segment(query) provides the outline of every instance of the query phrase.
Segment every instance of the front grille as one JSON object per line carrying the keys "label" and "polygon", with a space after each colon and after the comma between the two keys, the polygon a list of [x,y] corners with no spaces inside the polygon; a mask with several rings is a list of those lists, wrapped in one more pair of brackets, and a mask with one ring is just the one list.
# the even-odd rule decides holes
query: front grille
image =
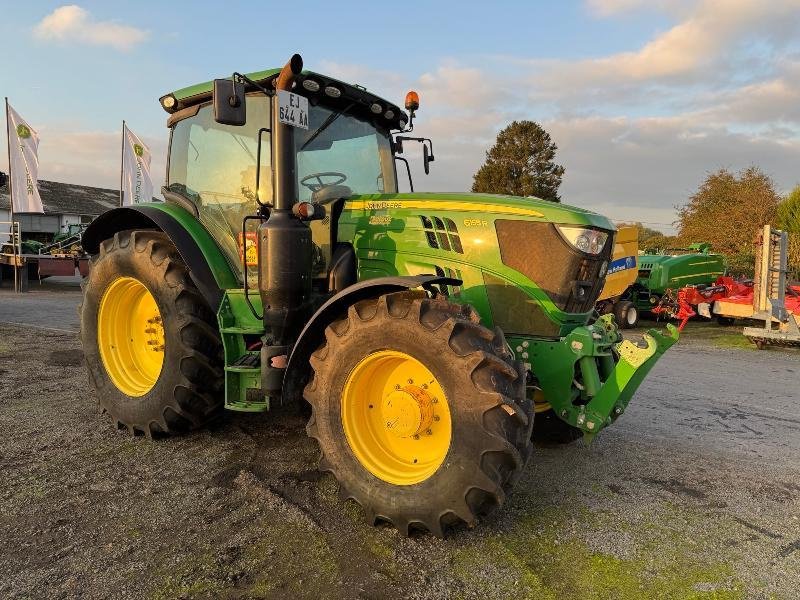
{"label": "front grille", "polygon": [[613,243],[613,236],[609,236],[603,249],[598,255],[585,254],[572,247],[559,233],[554,224],[544,222],[509,220],[496,220],[496,227],[502,262],[507,266],[523,274],[545,291],[558,308],[567,312],[582,313],[592,310],[604,284],[604,277],[600,277],[601,268],[609,260]]}
{"label": "front grille", "polygon": [[547,316],[538,302],[519,287],[489,273],[484,273],[483,276],[494,324],[502,329],[505,334],[531,335],[541,337],[558,337],[560,328]]}

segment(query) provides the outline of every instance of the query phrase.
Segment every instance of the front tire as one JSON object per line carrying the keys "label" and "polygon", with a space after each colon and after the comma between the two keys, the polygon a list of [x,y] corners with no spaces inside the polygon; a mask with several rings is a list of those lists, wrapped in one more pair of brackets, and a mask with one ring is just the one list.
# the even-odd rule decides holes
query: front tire
{"label": "front tire", "polygon": [[219,414],[222,406],[221,344],[213,313],[191,279],[187,267],[167,235],[156,230],[121,231],[101,244],[99,254],[91,257],[89,274],[83,283],[84,297],[80,309],[82,342],[86,363],[101,406],[120,427],[149,436],[184,431],[200,427]]}
{"label": "front tire", "polygon": [[326,328],[326,341],[310,358],[313,376],[303,393],[313,409],[306,431],[319,442],[321,453],[320,469],[331,472],[340,483],[340,495],[361,505],[370,524],[382,519],[391,523],[406,536],[412,526],[422,527],[441,537],[446,526],[462,522],[470,525],[502,504],[524,468],[531,453],[532,404],[525,398],[523,373],[507,351],[503,335],[480,326],[476,313],[469,307],[451,304],[444,299],[429,299],[422,293],[400,292],[362,301],[350,307],[347,316]]}

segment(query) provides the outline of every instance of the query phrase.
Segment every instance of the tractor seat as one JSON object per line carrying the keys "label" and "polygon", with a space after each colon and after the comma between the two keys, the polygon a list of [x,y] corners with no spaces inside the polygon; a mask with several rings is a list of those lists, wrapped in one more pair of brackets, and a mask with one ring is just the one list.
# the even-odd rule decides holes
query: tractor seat
{"label": "tractor seat", "polygon": [[321,188],[312,193],[311,200],[313,203],[322,204],[327,204],[334,200],[343,198],[347,198],[353,194],[352,190],[349,186],[337,184],[335,185],[329,185]]}

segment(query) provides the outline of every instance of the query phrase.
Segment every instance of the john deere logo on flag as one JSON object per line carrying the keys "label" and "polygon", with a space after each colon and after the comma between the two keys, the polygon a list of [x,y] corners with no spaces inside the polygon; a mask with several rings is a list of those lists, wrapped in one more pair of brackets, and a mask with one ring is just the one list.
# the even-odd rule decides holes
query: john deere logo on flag
{"label": "john deere logo on flag", "polygon": [[17,126],[16,130],[19,138],[24,139],[31,137],[31,132],[28,126],[24,124],[21,124]]}
{"label": "john deere logo on flag", "polygon": [[140,157],[142,157],[144,153],[144,150],[142,146],[138,144],[134,144],[133,146],[135,154]]}

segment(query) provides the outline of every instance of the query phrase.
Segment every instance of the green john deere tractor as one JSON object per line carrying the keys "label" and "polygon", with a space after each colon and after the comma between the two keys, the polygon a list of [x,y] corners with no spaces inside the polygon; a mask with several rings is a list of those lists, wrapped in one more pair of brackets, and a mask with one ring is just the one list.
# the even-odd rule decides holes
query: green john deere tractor
{"label": "green john deere tractor", "polygon": [[360,87],[304,70],[297,54],[282,68],[233,77],[178,90],[161,98],[171,135],[165,201],[115,209],[94,220],[83,236],[83,248],[92,255],[82,308],[82,338],[87,364],[101,404],[117,425],[149,436],[191,430],[218,416],[222,410],[265,412],[272,402],[307,401],[312,411],[306,432],[320,444],[322,469],[334,473],[344,496],[361,504],[369,521],[388,520],[404,533],[416,526],[440,535],[449,524],[470,523],[502,504],[529,459],[535,414],[537,435],[571,439],[580,434],[592,437],[622,414],[640,381],[678,335],[649,331],[642,346],[623,341],[611,317],[592,317],[613,245],[614,227],[603,216],[537,199],[468,194],[398,193],[397,161],[404,162],[403,144],[422,143],[426,172],[433,157],[431,140],[401,135],[411,131],[418,98],[409,92],[404,110]]}

